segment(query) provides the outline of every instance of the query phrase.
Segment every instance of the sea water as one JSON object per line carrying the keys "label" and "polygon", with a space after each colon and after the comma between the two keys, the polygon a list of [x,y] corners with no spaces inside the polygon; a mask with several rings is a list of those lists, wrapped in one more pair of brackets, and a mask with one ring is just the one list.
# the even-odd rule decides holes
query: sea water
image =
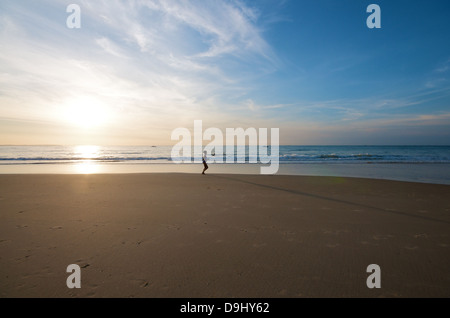
{"label": "sea water", "polygon": [[[281,145],[279,149],[280,168],[277,174],[302,175],[320,175],[362,177],[450,184],[450,146],[307,146],[297,145],[285,146]],[[178,165],[172,162],[171,156],[172,146],[102,146],[89,145],[85,146],[0,146],[0,173],[113,173],[136,172],[198,172],[197,164],[184,164]],[[246,148],[246,164],[213,163],[214,157],[210,157],[210,173],[258,173],[257,165],[249,164],[254,154],[250,154]],[[190,160],[199,159],[191,157],[186,159]]]}

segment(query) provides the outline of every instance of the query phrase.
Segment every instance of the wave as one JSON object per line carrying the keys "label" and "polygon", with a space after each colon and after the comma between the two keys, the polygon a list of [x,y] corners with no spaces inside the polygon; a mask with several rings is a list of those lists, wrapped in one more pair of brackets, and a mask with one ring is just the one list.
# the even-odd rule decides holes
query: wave
{"label": "wave", "polygon": [[[140,162],[144,163],[149,162],[167,162],[169,163],[174,161],[189,162],[200,162],[202,158],[184,157],[173,159],[169,157],[147,157],[125,158],[118,157],[116,158],[0,158],[0,165],[9,164],[28,164],[46,163],[50,164],[63,163],[80,163],[84,162],[103,163],[115,163],[119,162],[126,163]],[[402,159],[375,157],[365,157],[331,156],[325,156],[305,157],[301,158],[293,156],[279,156],[280,163],[349,163],[354,162],[365,163],[450,163],[450,160],[434,160],[415,158]],[[262,160],[253,158],[245,157],[245,163],[254,162],[262,162]],[[227,158],[223,157],[222,162],[227,164]],[[211,158],[208,162],[215,162]],[[235,158],[235,162],[237,162],[237,158]]]}
{"label": "wave", "polygon": [[75,158],[71,157],[18,157],[16,158],[0,158],[0,162],[5,161],[17,161],[21,162],[34,161],[39,161],[62,162],[76,162],[83,161],[104,162],[109,162],[132,161],[143,161],[166,160],[171,160],[171,157],[103,157],[97,158],[79,157]]}
{"label": "wave", "polygon": [[[450,147],[443,146],[439,147],[429,146],[343,146],[279,146],[279,159],[281,163],[450,163]],[[171,155],[172,147],[167,146],[161,147],[134,147],[130,146],[112,147],[98,147],[95,153],[78,153],[74,147],[52,146],[0,146],[0,165],[11,164],[38,164],[91,162],[106,163],[166,163],[173,162]],[[261,162],[259,154],[250,153],[246,147],[245,162],[255,161]],[[192,153],[184,157],[180,156],[177,160],[188,161],[201,160]],[[223,154],[223,162],[226,162],[226,154]],[[213,157],[209,157],[209,162],[214,161]],[[233,155],[237,159],[237,149]]]}

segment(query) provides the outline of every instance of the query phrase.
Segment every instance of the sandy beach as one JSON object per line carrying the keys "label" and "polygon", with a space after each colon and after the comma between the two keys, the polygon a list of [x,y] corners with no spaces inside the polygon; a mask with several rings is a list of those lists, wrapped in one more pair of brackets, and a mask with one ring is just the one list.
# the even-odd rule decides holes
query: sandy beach
{"label": "sandy beach", "polygon": [[[236,297],[240,298],[351,297],[450,297],[450,186],[421,183],[336,177],[182,174],[17,175],[0,175],[0,297]],[[81,289],[69,289],[66,285],[68,264],[78,264],[81,268]],[[381,267],[381,289],[368,289],[366,267],[375,263]]]}

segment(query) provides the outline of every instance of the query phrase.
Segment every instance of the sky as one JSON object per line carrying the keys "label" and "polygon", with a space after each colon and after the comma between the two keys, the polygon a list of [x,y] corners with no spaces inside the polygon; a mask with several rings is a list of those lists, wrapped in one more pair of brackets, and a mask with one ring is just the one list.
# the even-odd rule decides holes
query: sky
{"label": "sky", "polygon": [[[279,128],[281,145],[450,145],[450,2],[446,0],[251,0],[102,0],[39,0],[1,0],[0,8],[0,145],[60,144],[133,145],[171,145],[171,131],[183,127],[193,130],[194,120],[202,120],[204,129],[209,128]],[[366,9],[372,2],[381,8],[381,28],[368,28],[366,22],[371,13]],[[71,3],[80,7],[80,28],[68,28],[67,20],[74,21],[67,9]]]}

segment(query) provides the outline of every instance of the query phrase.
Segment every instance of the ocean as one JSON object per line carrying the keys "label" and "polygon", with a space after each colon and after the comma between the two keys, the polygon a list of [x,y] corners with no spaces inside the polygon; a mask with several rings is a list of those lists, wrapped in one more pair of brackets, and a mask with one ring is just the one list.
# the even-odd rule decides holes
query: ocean
{"label": "ocean", "polygon": [[[0,165],[15,164],[68,164],[83,161],[91,161],[107,163],[172,163],[171,156],[172,146],[0,146]],[[450,163],[450,146],[279,146],[279,157],[280,163],[411,163]],[[246,163],[251,159],[246,146]],[[194,157],[186,157],[182,160],[188,160],[199,159]]]}
{"label": "ocean", "polygon": [[[395,179],[396,180],[417,181],[450,184],[450,146],[310,146],[294,145],[279,147],[280,174],[348,176]],[[0,173],[72,173],[157,172],[197,172],[192,164],[175,164],[171,158],[172,146],[102,146],[88,145],[86,146],[0,146]],[[215,157],[209,157],[209,161],[217,172],[258,173],[249,162],[251,159],[261,162],[255,154],[249,153],[249,148],[245,147],[245,164],[214,164]],[[199,158],[191,156],[181,158],[187,162]],[[236,154],[239,148],[235,148]]]}

